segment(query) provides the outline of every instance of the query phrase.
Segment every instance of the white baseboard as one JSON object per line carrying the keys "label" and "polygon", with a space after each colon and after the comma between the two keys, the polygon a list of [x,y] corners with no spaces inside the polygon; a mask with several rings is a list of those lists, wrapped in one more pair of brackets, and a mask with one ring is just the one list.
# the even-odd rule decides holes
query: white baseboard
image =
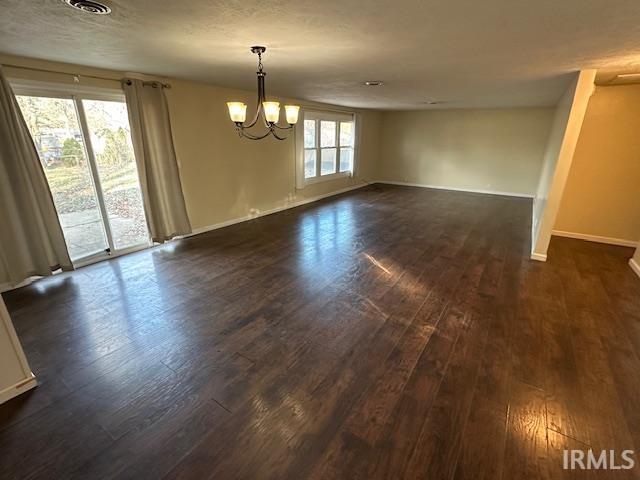
{"label": "white baseboard", "polygon": [[593,235],[577,233],[557,230],[553,230],[551,235],[557,236],[577,239],[594,242],[627,247],[634,247],[638,246],[639,242],[638,240],[629,240]]}
{"label": "white baseboard", "polygon": [[304,200],[295,201],[283,206],[263,211],[237,218],[211,225],[194,229],[190,234],[178,238],[185,238],[232,225],[247,221],[301,206],[307,204],[312,203],[325,198],[344,193],[370,185],[370,183],[362,183],[334,191],[321,195],[303,199]]}
{"label": "white baseboard", "polygon": [[381,180],[377,180],[371,183],[376,183],[396,185],[418,187],[462,192],[486,194],[493,195],[508,196],[534,199],[534,194],[526,194],[515,192],[509,192],[477,189],[461,188],[439,185],[423,184],[404,182]]}
{"label": "white baseboard", "polygon": [[530,256],[531,259],[534,260],[542,262],[546,262],[547,260],[547,254],[543,254],[534,252],[532,252]]}
{"label": "white baseboard", "polygon": [[629,264],[633,271],[640,277],[640,266],[632,257],[629,261]]}
{"label": "white baseboard", "polygon": [[0,391],[0,404],[5,402],[37,386],[37,381],[35,375],[31,373],[30,377]]}

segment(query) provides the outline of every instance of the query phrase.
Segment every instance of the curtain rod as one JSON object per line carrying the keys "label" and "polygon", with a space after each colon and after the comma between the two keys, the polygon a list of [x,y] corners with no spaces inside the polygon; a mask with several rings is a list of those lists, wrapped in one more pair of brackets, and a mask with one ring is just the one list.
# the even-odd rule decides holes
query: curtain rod
{"label": "curtain rod", "polygon": [[[143,86],[151,86],[155,88],[160,87],[170,89],[171,85],[170,84],[157,81],[142,81]],[[123,83],[127,85],[132,85],[132,79],[130,78],[126,78],[122,80],[122,84]]]}
{"label": "curtain rod", "polygon": [[[72,73],[63,72],[59,71],[40,68],[23,66],[12,64],[0,63],[0,65],[6,67],[39,72],[45,73],[49,73],[65,75],[71,76],[79,82],[79,77],[92,78],[101,80],[118,81],[122,80],[115,78],[104,77],[93,75],[88,74]],[[150,84],[156,83],[161,85],[165,88],[171,88],[171,86],[167,83],[151,81]]]}

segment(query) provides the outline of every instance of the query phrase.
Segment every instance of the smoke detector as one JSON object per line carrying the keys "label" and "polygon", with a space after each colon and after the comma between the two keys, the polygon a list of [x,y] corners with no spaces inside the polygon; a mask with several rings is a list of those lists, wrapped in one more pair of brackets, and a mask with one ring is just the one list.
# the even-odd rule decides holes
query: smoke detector
{"label": "smoke detector", "polygon": [[88,13],[100,15],[106,15],[111,13],[111,8],[105,4],[92,0],[63,0],[64,3],[74,8],[82,11]]}

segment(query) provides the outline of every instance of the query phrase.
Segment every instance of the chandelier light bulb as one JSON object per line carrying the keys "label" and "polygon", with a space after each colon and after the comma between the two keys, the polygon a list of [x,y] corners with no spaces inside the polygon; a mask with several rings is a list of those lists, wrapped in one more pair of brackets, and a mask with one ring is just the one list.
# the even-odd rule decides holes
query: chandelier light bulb
{"label": "chandelier light bulb", "polygon": [[242,123],[246,120],[246,115],[247,105],[242,102],[227,102],[230,117],[233,122],[238,123]]}
{"label": "chandelier light bulb", "polygon": [[296,105],[285,105],[285,110],[287,123],[291,125],[296,124],[298,120],[299,112],[300,107]]}
{"label": "chandelier light bulb", "polygon": [[280,106],[279,102],[265,101],[262,103],[266,120],[270,123],[277,123],[279,119],[280,110]]}

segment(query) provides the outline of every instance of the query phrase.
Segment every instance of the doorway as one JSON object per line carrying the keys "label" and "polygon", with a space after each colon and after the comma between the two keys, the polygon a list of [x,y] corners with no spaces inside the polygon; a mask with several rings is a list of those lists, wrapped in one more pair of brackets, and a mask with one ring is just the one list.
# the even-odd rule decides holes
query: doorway
{"label": "doorway", "polygon": [[23,93],[16,96],[38,152],[56,207],[71,259],[77,265],[146,247],[150,242],[130,133],[126,104],[122,95],[72,95],[53,93]]}

